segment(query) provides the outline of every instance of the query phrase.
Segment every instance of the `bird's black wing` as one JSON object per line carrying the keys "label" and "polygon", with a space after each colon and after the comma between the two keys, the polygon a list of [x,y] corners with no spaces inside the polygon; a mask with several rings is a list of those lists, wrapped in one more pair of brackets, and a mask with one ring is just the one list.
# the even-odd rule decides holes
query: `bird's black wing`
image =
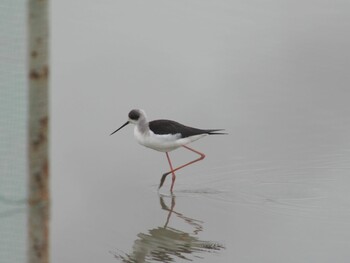
{"label": "bird's black wing", "polygon": [[149,128],[156,134],[162,134],[160,135],[169,134],[181,134],[181,137],[184,138],[191,136],[202,134],[216,134],[212,132],[219,131],[222,129],[209,129],[211,130],[200,129],[189,127],[174,121],[168,120],[155,120],[150,122],[149,123]]}

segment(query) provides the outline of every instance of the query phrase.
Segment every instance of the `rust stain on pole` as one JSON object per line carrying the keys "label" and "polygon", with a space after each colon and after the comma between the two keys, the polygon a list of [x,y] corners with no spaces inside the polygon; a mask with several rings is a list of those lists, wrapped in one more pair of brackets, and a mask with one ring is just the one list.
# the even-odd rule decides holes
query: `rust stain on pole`
{"label": "rust stain on pole", "polygon": [[28,63],[29,61],[28,79],[29,87],[28,91],[29,101],[29,111],[28,123],[29,127],[28,140],[29,192],[28,190],[29,197],[28,208],[29,206],[28,231],[29,246],[28,251],[28,263],[49,263],[49,169],[48,148],[49,144],[48,89],[49,70],[48,47],[48,0],[28,0],[28,35],[29,39],[28,54]]}

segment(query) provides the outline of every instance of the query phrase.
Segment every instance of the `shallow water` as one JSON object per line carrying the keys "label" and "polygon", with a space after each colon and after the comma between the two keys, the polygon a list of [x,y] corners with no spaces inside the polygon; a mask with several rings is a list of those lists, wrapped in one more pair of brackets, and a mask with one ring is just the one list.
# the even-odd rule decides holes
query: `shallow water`
{"label": "shallow water", "polygon": [[[350,5],[344,2],[308,1],[302,3],[273,1],[263,5],[259,2],[205,1],[146,1],[115,1],[89,2],[53,1],[52,6],[52,141],[52,262],[237,262],[346,262],[350,257],[350,195],[348,189],[350,182],[350,118],[349,37],[344,33],[350,21],[344,10]],[[144,108],[150,119],[167,118],[200,128],[225,128],[229,136],[209,136],[190,145],[207,155],[205,159],[178,172],[173,196],[169,194],[170,177],[157,192],[160,176],[169,169],[165,155],[140,146],[134,141],[132,127],[126,127],[113,136],[108,135],[126,121],[127,114],[131,108]],[[180,165],[197,157],[184,148],[170,153],[174,165]]]}

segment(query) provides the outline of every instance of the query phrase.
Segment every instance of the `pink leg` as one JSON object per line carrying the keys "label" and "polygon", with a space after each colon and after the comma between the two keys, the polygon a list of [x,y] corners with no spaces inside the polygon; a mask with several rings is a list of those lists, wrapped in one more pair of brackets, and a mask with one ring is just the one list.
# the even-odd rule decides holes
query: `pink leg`
{"label": "pink leg", "polygon": [[168,153],[167,151],[166,154],[169,164],[170,168],[172,172],[172,182],[171,186],[170,191],[173,192],[173,187],[175,182],[176,176],[173,170],[172,164]]}
{"label": "pink leg", "polygon": [[173,179],[171,187],[171,192],[172,192],[175,180],[175,174],[174,172],[187,166],[194,163],[204,159],[205,157],[206,156],[202,153],[191,148],[187,146],[183,145],[183,147],[191,151],[200,155],[200,157],[190,162],[178,167],[174,169],[172,167],[168,153],[167,154],[166,152],[167,156],[171,170],[168,172],[163,174],[163,176],[162,176],[159,188],[162,186],[165,180],[166,176],[170,174],[171,172],[173,175]]}
{"label": "pink leg", "polygon": [[174,169],[173,169],[166,174],[168,174],[172,173],[187,166],[196,162],[204,159],[205,158],[205,154],[202,153],[191,148],[187,146],[183,145],[183,147],[193,152],[198,154],[199,156],[200,154],[200,157],[190,162],[178,167]]}

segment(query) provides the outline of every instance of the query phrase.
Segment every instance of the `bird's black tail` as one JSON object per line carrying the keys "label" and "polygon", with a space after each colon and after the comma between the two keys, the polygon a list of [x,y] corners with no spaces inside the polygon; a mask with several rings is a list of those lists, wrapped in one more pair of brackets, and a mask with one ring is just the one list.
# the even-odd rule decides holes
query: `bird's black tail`
{"label": "bird's black tail", "polygon": [[225,130],[223,129],[209,129],[211,130],[206,130],[209,135],[228,135],[228,133],[222,132],[220,132]]}

